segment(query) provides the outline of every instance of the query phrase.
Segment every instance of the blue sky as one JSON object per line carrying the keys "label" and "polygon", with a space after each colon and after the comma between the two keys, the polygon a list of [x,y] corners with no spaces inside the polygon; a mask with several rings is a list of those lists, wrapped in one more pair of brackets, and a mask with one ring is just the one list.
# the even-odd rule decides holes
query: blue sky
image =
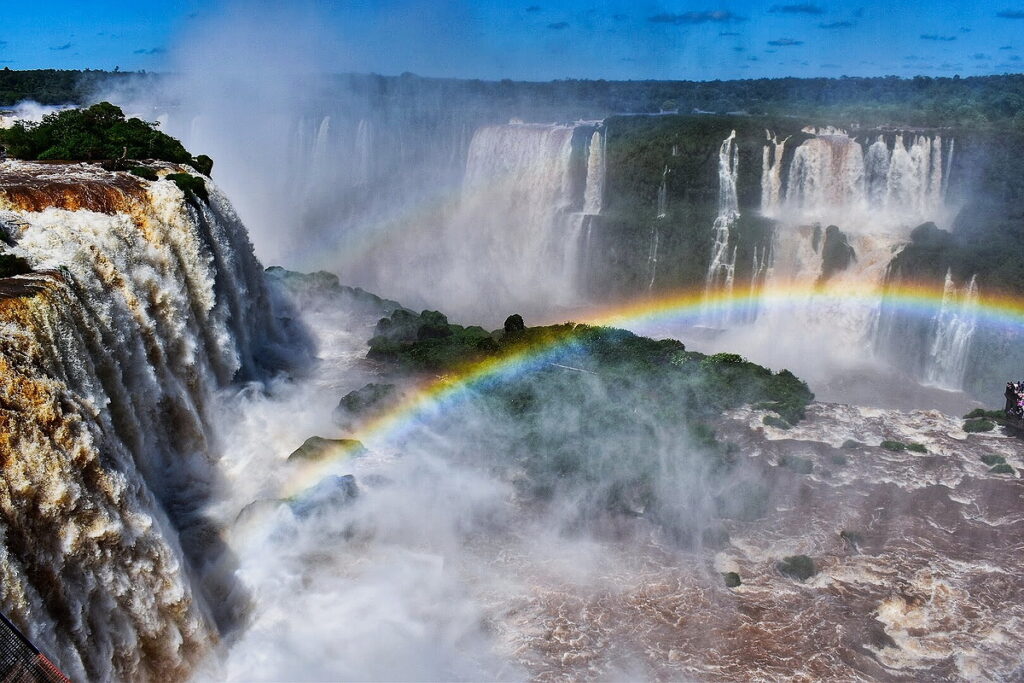
{"label": "blue sky", "polygon": [[[0,1],[0,65],[15,68],[94,68],[156,71],[176,68],[177,56],[195,49],[196,35],[206,40],[233,25],[230,17],[244,15],[255,32],[232,38],[270,46],[285,29],[295,34],[280,42],[285,45],[308,39],[317,46],[315,68],[330,71],[369,71],[392,74],[408,71],[424,75],[542,80],[571,77],[619,79],[672,78],[705,80],[770,76],[907,75],[973,75],[1024,71],[1024,0],[967,3],[961,0],[829,2],[735,0],[662,2],[606,0],[475,0],[244,1],[165,0],[116,2],[110,0],[25,2]],[[281,10],[301,17],[286,29],[280,27]]]}

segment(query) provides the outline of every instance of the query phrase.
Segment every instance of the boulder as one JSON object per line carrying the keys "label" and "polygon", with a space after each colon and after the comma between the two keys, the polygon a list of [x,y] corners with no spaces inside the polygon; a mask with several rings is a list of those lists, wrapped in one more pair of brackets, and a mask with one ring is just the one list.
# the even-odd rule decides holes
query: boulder
{"label": "boulder", "polygon": [[366,449],[360,441],[352,439],[328,439],[317,436],[313,436],[308,439],[287,457],[288,462],[315,462],[342,457],[355,456],[365,453]]}

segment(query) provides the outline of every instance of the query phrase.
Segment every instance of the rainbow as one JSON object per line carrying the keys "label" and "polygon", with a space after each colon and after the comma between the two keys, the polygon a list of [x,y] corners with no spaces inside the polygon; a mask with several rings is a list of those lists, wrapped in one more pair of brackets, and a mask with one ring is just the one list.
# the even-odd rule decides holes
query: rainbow
{"label": "rainbow", "polygon": [[[377,444],[395,442],[415,427],[471,398],[474,392],[491,384],[523,376],[556,362],[559,355],[571,348],[575,340],[570,327],[566,333],[501,357],[467,365],[451,373],[426,380],[407,390],[402,400],[386,412],[366,422],[352,438]],[[931,317],[950,304],[941,287],[933,284],[905,284],[888,286],[883,292],[876,286],[845,285],[823,290],[812,284],[773,285],[758,295],[756,302],[761,310],[783,310],[811,305],[834,307],[861,307],[865,312],[877,309],[880,303],[890,310],[913,316]],[[577,322],[595,326],[641,327],[653,323],[697,324],[702,314],[711,306],[721,310],[742,309],[754,303],[749,293],[708,293],[701,290],[671,293],[663,296],[631,301],[615,306],[582,310],[572,316]],[[988,295],[971,304],[955,304],[964,312],[970,311],[980,325],[1008,329],[1024,335],[1024,296]],[[299,495],[323,478],[336,463],[349,456],[342,455],[335,458],[301,465],[286,482],[283,494],[287,496]]]}

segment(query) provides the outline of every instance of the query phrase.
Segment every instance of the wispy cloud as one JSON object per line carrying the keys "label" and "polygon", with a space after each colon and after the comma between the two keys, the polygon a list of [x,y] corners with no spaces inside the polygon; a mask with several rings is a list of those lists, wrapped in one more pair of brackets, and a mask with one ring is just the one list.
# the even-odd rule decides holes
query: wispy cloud
{"label": "wispy cloud", "polygon": [[835,22],[823,23],[819,23],[819,28],[826,29],[838,29],[851,28],[855,26],[854,22],[846,21],[833,21]]}
{"label": "wispy cloud", "polygon": [[723,31],[719,33],[719,37],[737,37],[741,35],[741,33],[733,31]]}
{"label": "wispy cloud", "polygon": [[790,4],[788,5],[776,5],[770,8],[770,12],[776,13],[805,14],[819,15],[824,13],[824,9],[818,5],[810,4]]}
{"label": "wispy cloud", "polygon": [[647,19],[653,23],[662,23],[678,25],[714,23],[732,23],[745,21],[745,18],[725,10],[709,10],[705,11],[694,11],[675,14],[665,13],[652,16]]}
{"label": "wispy cloud", "polygon": [[1024,10],[1005,9],[996,13],[996,17],[1000,18],[1011,19],[1024,19]]}
{"label": "wispy cloud", "polygon": [[976,53],[972,55],[972,59],[979,60],[991,60],[991,57],[989,55],[982,53]]}
{"label": "wispy cloud", "polygon": [[790,38],[778,38],[780,39],[772,40],[768,41],[767,44],[773,46],[798,46],[803,44],[803,41]]}
{"label": "wispy cloud", "polygon": [[998,48],[1000,50],[1011,50],[1014,48],[1013,47],[1009,45],[1005,45]]}
{"label": "wispy cloud", "polygon": [[72,47],[72,43],[67,43],[62,45],[50,47],[49,49],[55,51],[62,51],[70,49]]}
{"label": "wispy cloud", "polygon": [[527,12],[532,13],[536,13],[542,11],[541,7],[537,5],[531,5],[524,10]]}
{"label": "wispy cloud", "polygon": [[166,49],[161,47],[155,47],[148,49],[142,48],[134,50],[134,54],[147,55],[154,55],[166,53]]}
{"label": "wispy cloud", "polygon": [[920,37],[923,40],[946,42],[957,40],[956,36],[948,36],[933,34],[921,34]]}
{"label": "wispy cloud", "polygon": [[5,47],[8,43],[7,41],[1,40],[0,41],[0,48],[1,48]]}
{"label": "wispy cloud", "polygon": [[553,30],[563,30],[569,27],[571,25],[567,22],[563,21],[561,22],[557,22],[548,24],[546,28]]}

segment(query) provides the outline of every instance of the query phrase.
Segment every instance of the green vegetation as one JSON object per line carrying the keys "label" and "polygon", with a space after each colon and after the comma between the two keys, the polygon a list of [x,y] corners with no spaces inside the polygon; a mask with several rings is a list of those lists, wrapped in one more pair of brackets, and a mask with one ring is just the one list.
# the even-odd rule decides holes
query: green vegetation
{"label": "green vegetation", "polygon": [[724,581],[727,588],[734,588],[738,587],[743,584],[741,578],[738,573],[734,572],[727,572],[723,574]]}
{"label": "green vegetation", "polygon": [[1014,475],[1015,471],[1010,465],[1005,463],[1001,463],[991,468],[988,472],[995,474],[1003,474]]}
{"label": "green vegetation", "polygon": [[994,420],[997,420],[1005,418],[1004,412],[1000,410],[986,410],[978,407],[962,417],[966,420],[981,418],[986,418]]}
{"label": "green vegetation", "polygon": [[0,278],[3,278],[30,273],[32,269],[26,260],[13,254],[4,253],[0,253]]}
{"label": "green vegetation", "polygon": [[185,173],[166,174],[165,179],[174,182],[183,193],[188,197],[196,197],[208,202],[209,196],[205,181],[202,177]]}
{"label": "green vegetation", "polygon": [[812,559],[808,555],[785,556],[781,561],[776,564],[778,571],[787,576],[798,580],[803,581],[816,575],[818,571]]}
{"label": "green vegetation", "polygon": [[698,473],[705,485],[693,494],[710,498],[708,508],[723,516],[749,518],[763,514],[769,499],[767,487],[731,473],[749,465],[736,446],[719,438],[714,426],[724,411],[746,404],[764,404],[780,408],[795,422],[813,396],[804,383],[788,372],[775,373],[732,354],[706,355],[687,351],[679,341],[647,339],[624,330],[568,323],[530,328],[515,314],[497,331],[451,324],[441,312],[398,309],[378,323],[367,354],[394,373],[436,375],[442,384],[450,377],[456,406],[432,418],[438,433],[458,433],[467,458],[476,461],[483,446],[499,461],[506,457],[524,495],[546,500],[565,488],[590,503],[589,515],[613,513],[650,517],[682,543],[699,543],[709,525],[688,507],[693,495],[680,493],[694,481],[676,479],[680,472]]}
{"label": "green vegetation", "polygon": [[965,422],[962,427],[965,432],[972,433],[988,432],[994,430],[996,425],[993,421],[986,419],[973,419]]}
{"label": "green vegetation", "polygon": [[903,450],[919,453],[927,453],[927,449],[923,444],[917,443],[905,443],[893,440],[885,440],[880,443],[881,448],[895,452],[905,451]]}
{"label": "green vegetation", "polygon": [[159,176],[153,169],[143,166],[136,166],[129,169],[130,173],[146,180],[154,181],[158,180]]}
{"label": "green vegetation", "polygon": [[980,458],[983,463],[989,466],[994,466],[1006,463],[1004,456],[993,454],[983,454]]}
{"label": "green vegetation", "polygon": [[792,428],[790,424],[784,420],[778,417],[770,415],[765,415],[762,419],[763,424],[782,430],[788,430]]}
{"label": "green vegetation", "polygon": [[510,316],[503,330],[489,332],[477,326],[465,327],[448,323],[447,318],[437,311],[424,311],[418,314],[400,308],[378,322],[374,337],[370,340],[368,357],[390,362],[404,371],[441,373],[452,372],[485,360],[495,360],[519,354],[548,356],[552,365],[570,364],[579,372],[597,374],[631,385],[647,381],[654,391],[658,385],[674,385],[670,395],[682,393],[694,399],[687,404],[703,406],[702,414],[709,415],[747,403],[775,411],[790,425],[803,419],[806,405],[814,399],[806,384],[786,370],[774,373],[735,354],[722,353],[709,356],[687,351],[682,343],[674,340],[652,340],[624,330],[570,323],[540,327],[525,327],[520,316]]}
{"label": "green vegetation", "polygon": [[[195,158],[175,139],[157,130],[157,124],[149,123],[137,118],[126,118],[120,108],[106,101],[83,109],[69,109],[49,114],[39,123],[18,122],[10,129],[0,129],[0,143],[11,157],[27,160],[50,160],[83,161],[113,160],[125,163],[119,170],[129,169],[142,177],[152,179],[142,165],[126,163],[130,159],[150,159],[190,165],[207,174],[212,168],[212,160],[205,155]],[[205,198],[205,186],[199,189],[201,183],[186,181],[192,194]]]}

